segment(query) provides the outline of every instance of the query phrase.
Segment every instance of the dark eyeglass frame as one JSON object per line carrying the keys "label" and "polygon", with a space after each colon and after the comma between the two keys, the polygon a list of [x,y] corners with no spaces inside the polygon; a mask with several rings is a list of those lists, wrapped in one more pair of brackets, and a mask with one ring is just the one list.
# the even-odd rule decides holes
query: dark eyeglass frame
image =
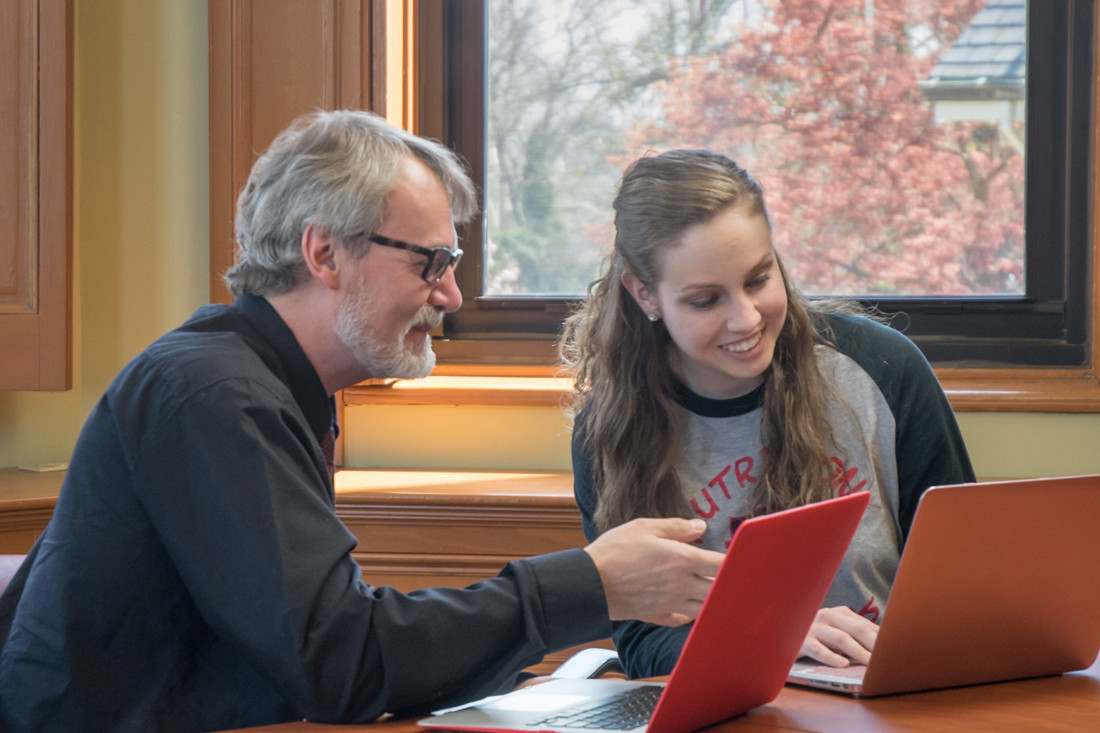
{"label": "dark eyeglass frame", "polygon": [[457,246],[453,249],[446,247],[438,247],[428,248],[376,234],[369,233],[365,235],[368,240],[380,245],[410,251],[427,257],[427,262],[420,276],[427,284],[436,285],[441,279],[448,267],[457,266],[463,254],[462,250]]}

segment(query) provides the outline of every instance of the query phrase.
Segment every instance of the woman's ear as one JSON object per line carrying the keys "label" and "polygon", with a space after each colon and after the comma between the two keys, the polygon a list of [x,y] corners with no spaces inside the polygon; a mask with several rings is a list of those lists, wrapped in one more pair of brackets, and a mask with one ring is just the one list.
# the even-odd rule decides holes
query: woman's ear
{"label": "woman's ear", "polygon": [[657,301],[655,295],[632,273],[625,271],[621,277],[621,282],[636,302],[647,317],[652,316],[660,316]]}
{"label": "woman's ear", "polygon": [[311,275],[330,289],[336,290],[339,285],[339,264],[337,258],[337,243],[334,237],[310,223],[302,234],[301,247],[302,253],[305,264]]}

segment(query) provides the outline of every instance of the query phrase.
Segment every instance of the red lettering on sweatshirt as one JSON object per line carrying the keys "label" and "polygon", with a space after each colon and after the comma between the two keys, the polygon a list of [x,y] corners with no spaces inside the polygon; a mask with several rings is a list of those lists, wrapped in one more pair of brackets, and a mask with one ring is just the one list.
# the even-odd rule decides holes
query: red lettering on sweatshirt
{"label": "red lettering on sweatshirt", "polygon": [[709,482],[709,486],[712,487],[716,486],[720,487],[726,499],[732,498],[731,497],[729,489],[724,480],[725,476],[729,473],[732,467],[727,465]]}
{"label": "red lettering on sweatshirt", "polygon": [[719,508],[717,504],[711,496],[707,488],[702,489],[703,496],[709,504],[709,511],[705,511],[700,508],[697,499],[692,499],[691,504],[692,508],[697,515],[705,519],[711,518],[718,512]]}
{"label": "red lettering on sweatshirt", "polygon": [[746,456],[737,460],[734,465],[735,475],[739,485],[742,490],[747,484],[757,482],[757,477],[751,474],[754,466],[754,459],[750,456]]}
{"label": "red lettering on sweatshirt", "polygon": [[880,616],[880,608],[876,605],[874,596],[872,596],[870,600],[865,604],[863,608],[857,611],[858,614],[867,618],[872,621],[878,623]]}
{"label": "red lettering on sweatshirt", "polygon": [[747,484],[756,483],[757,477],[752,474],[755,463],[753,458],[748,455],[739,459],[732,465],[725,466],[709,483],[710,487],[719,487],[727,500],[731,498],[730,488],[726,481],[727,476],[733,471],[733,477],[736,481],[740,489],[744,489]]}
{"label": "red lettering on sweatshirt", "polygon": [[836,467],[830,479],[833,487],[836,491],[838,496],[843,496],[860,491],[866,487],[867,483],[866,479],[859,480],[859,483],[853,485],[853,480],[858,476],[859,468],[846,468],[843,463],[839,458],[833,457],[832,460]]}
{"label": "red lettering on sweatshirt", "polygon": [[[758,467],[755,456],[743,456],[722,468],[709,482],[707,486],[700,489],[698,497],[691,499],[690,504],[695,515],[708,520],[718,515],[722,510],[720,502],[735,500],[734,493],[735,489],[744,492],[746,488],[758,481],[759,477],[755,471]],[[846,467],[841,459],[833,457],[834,470],[830,477],[831,486],[838,496],[843,496],[863,490],[867,487],[868,480],[860,477],[860,469]],[[731,537],[735,527],[745,516],[731,518]],[[763,448],[760,454],[761,459],[767,454],[767,448]],[[726,540],[727,548],[730,540]]]}

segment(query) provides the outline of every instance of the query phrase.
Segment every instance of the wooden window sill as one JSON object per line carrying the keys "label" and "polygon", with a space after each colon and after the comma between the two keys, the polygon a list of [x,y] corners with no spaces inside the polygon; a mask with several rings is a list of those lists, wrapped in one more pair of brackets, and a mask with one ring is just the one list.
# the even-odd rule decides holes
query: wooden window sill
{"label": "wooden window sill", "polygon": [[1100,382],[1092,372],[1080,369],[1072,370],[1046,369],[1042,370],[942,369],[937,374],[956,412],[1038,412],[1061,413],[1100,413]]}
{"label": "wooden window sill", "polygon": [[[467,369],[444,366],[428,378],[417,380],[399,380],[357,385],[343,391],[343,405],[471,405],[494,406],[562,406],[570,396],[571,384],[568,376],[558,374],[550,367],[530,367],[525,369],[481,367]],[[1022,412],[1089,413],[1100,412],[1100,383],[1091,372],[1083,370],[1013,370],[952,368],[936,371],[954,409],[958,412]]]}

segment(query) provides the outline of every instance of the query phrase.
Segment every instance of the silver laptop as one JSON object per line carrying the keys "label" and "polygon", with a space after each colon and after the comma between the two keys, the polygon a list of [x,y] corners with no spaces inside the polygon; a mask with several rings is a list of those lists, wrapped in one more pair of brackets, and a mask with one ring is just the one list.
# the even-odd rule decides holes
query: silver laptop
{"label": "silver laptop", "polygon": [[796,662],[787,681],[863,697],[1058,674],[1090,667],[1100,652],[1100,475],[950,485],[929,489],[921,498],[868,666],[834,669],[806,659]]}
{"label": "silver laptop", "polygon": [[616,679],[556,679],[440,713],[418,722],[423,727],[458,730],[581,733],[585,731],[643,731],[650,733],[686,733],[731,717],[773,700],[779,692],[869,500],[865,492],[743,521],[734,535],[724,560],[667,684]]}

